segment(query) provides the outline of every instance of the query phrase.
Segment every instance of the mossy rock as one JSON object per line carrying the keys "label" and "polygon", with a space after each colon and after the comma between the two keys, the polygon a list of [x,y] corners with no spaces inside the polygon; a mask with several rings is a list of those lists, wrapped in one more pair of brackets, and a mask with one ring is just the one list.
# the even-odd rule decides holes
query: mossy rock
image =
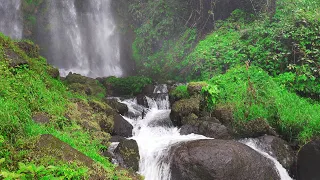
{"label": "mossy rock", "polygon": [[121,166],[126,168],[131,169],[134,171],[138,171],[139,169],[139,160],[140,162],[139,150],[137,142],[134,140],[125,140],[121,141],[115,150],[115,156],[120,165]]}
{"label": "mossy rock", "polygon": [[36,156],[41,158],[50,157],[65,162],[72,163],[76,163],[82,166],[85,166],[91,169],[89,177],[89,179],[106,179],[107,177],[108,172],[105,171],[101,166],[97,164],[90,158],[79,151],[73,148],[68,144],[53,136],[54,135],[47,134],[43,134],[45,135],[41,135],[37,143],[36,144],[36,152],[37,152]]}
{"label": "mossy rock", "polygon": [[16,42],[16,45],[22,50],[31,58],[36,58],[40,56],[40,50],[39,46],[34,44],[34,43],[27,41],[19,41],[21,42]]}
{"label": "mossy rock", "polygon": [[102,84],[99,83],[99,81],[92,78],[83,76],[79,74],[73,73],[69,73],[64,80],[64,81],[66,84],[72,91],[88,95],[97,96],[99,96],[100,97],[105,95],[106,93],[105,89],[103,88]]}
{"label": "mossy rock", "polygon": [[28,61],[23,58],[17,53],[14,51],[10,49],[5,49],[6,60],[9,62],[9,67],[15,68],[20,67],[25,65],[29,65]]}
{"label": "mossy rock", "polygon": [[262,119],[255,119],[257,120],[253,120],[246,122],[235,122],[233,126],[234,126],[234,130],[236,135],[242,138],[253,138],[262,136],[266,134],[270,135],[277,136],[277,134],[273,129],[268,123],[266,120]]}
{"label": "mossy rock", "polygon": [[37,144],[38,148],[42,153],[57,157],[59,159],[69,162],[77,161],[82,163],[86,166],[91,168],[93,167],[94,161],[90,158],[73,148],[71,146],[50,134],[44,134],[46,135],[41,135]]}
{"label": "mossy rock", "polygon": [[172,105],[172,110],[170,114],[170,117],[172,121],[175,126],[180,126],[182,125],[182,121],[181,123],[183,117],[187,117],[189,115],[193,113],[193,114],[198,115],[200,111],[200,99],[195,97],[193,97],[189,99],[183,99],[176,102]]}
{"label": "mossy rock", "polygon": [[32,120],[37,123],[40,124],[46,124],[50,122],[50,118],[48,114],[40,112],[39,113],[35,113],[32,117]]}
{"label": "mossy rock", "polygon": [[104,101],[114,109],[118,111],[119,114],[124,115],[128,112],[128,106],[125,104],[118,102],[118,100],[116,99],[105,99]]}
{"label": "mossy rock", "polygon": [[188,92],[191,96],[196,95],[201,93],[202,88],[207,86],[209,85],[205,82],[190,82],[187,87]]}
{"label": "mossy rock", "polygon": [[50,76],[55,79],[57,79],[61,76],[60,75],[59,69],[56,68],[51,66],[48,66],[47,71],[47,72],[49,75]]}

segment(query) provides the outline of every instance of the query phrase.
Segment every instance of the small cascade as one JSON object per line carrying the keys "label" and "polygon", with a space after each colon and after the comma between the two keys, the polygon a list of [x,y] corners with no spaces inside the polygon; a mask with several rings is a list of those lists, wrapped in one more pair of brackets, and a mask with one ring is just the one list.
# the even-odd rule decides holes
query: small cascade
{"label": "small cascade", "polygon": [[[172,125],[170,118],[170,107],[167,86],[163,85],[156,86],[152,97],[146,97],[148,108],[137,104],[137,99],[130,99],[122,101],[121,102],[127,105],[129,110],[129,116],[123,118],[133,125],[133,137],[129,139],[134,139],[138,143],[140,156],[139,168],[139,172],[144,176],[146,180],[170,180],[171,175],[170,166],[170,148],[178,143],[202,139],[211,139],[204,136],[195,134],[183,135],[180,134],[180,130]],[[291,179],[286,171],[277,160],[272,157],[265,152],[255,146],[255,144],[250,141],[248,142],[242,142],[274,162],[282,180],[291,180]],[[146,113],[145,117],[142,118],[142,112]]]}
{"label": "small cascade", "polygon": [[250,147],[265,157],[269,159],[274,163],[279,175],[282,180],[292,180],[292,179],[289,175],[285,168],[273,157],[266,152],[261,147],[256,144],[258,144],[257,140],[251,139],[247,139],[240,141],[240,142]]}
{"label": "small cascade", "polygon": [[21,39],[22,35],[23,29],[21,21],[22,17],[20,15],[21,0],[0,0],[0,32],[4,33],[5,35],[9,36],[14,39]]}

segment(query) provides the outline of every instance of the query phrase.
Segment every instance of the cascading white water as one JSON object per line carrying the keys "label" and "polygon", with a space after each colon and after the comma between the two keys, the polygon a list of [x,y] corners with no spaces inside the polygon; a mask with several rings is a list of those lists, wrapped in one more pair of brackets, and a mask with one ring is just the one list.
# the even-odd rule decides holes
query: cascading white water
{"label": "cascading white water", "polygon": [[[127,105],[130,113],[135,115],[136,118],[123,117],[134,126],[133,135],[132,139],[136,140],[138,144],[140,156],[139,171],[145,178],[147,180],[170,180],[171,174],[168,158],[170,147],[180,142],[197,140],[202,139],[208,139],[207,137],[200,135],[193,134],[185,135],[180,135],[179,129],[171,125],[169,116],[171,110],[170,109],[168,98],[161,96],[156,96],[154,98],[147,97],[149,109],[139,105],[137,105],[137,101],[134,99],[125,100],[121,102]],[[291,180],[290,176],[277,160],[257,147],[253,141],[242,142],[255,150],[275,163],[275,166],[279,173],[282,180]],[[166,86],[161,85],[156,87],[154,93],[163,95],[168,92]],[[141,118],[141,114],[143,110],[147,112],[144,119]],[[164,101],[168,101],[165,104]],[[170,121],[167,124],[166,121]]]}
{"label": "cascading white water", "polygon": [[273,157],[270,155],[257,145],[258,144],[257,140],[251,139],[247,139],[240,141],[240,142],[250,147],[265,157],[269,159],[274,163],[277,170],[279,174],[281,179],[284,180],[292,180],[292,179],[289,175],[285,168]]}
{"label": "cascading white water", "polygon": [[22,31],[23,31],[20,14],[21,0],[0,0],[0,32],[4,33],[5,35],[9,36],[14,39],[20,39],[22,36]]}
{"label": "cascading white water", "polygon": [[47,29],[49,32],[49,39],[50,43],[47,50],[49,62],[56,66],[60,69],[62,76],[68,75],[69,71],[91,77],[120,76],[123,74],[120,64],[119,38],[116,32],[116,26],[111,11],[111,0],[92,0],[88,1],[66,0],[61,1],[53,0],[48,0],[49,12],[48,16],[49,24]]}

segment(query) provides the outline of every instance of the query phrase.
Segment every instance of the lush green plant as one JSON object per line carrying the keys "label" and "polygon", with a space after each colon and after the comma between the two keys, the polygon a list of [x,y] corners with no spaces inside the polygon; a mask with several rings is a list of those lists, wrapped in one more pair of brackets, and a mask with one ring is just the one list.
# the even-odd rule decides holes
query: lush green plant
{"label": "lush green plant", "polygon": [[176,98],[181,99],[185,99],[190,97],[190,96],[187,89],[187,85],[180,85],[178,86],[172,90],[170,91],[170,95]]}
{"label": "lush green plant", "polygon": [[[83,167],[79,167],[75,164],[64,165],[58,166],[50,166],[46,167],[42,165],[38,166],[34,164],[30,163],[31,164],[25,164],[21,162],[19,162],[19,168],[16,172],[12,172],[5,170],[0,170],[0,177],[1,177],[8,180],[13,179],[79,179],[88,178],[88,169]],[[6,160],[3,158],[1,159],[0,160],[0,164],[4,162]]]}
{"label": "lush green plant", "polygon": [[114,91],[118,94],[123,95],[135,95],[142,92],[143,88],[147,85],[152,83],[152,80],[149,78],[142,76],[131,76],[123,78],[111,77],[106,78],[103,83],[104,83],[106,87],[110,87],[111,85],[111,89],[108,89]]}
{"label": "lush green plant", "polygon": [[214,108],[217,102],[217,100],[219,93],[218,86],[214,85],[210,84],[212,85],[210,85],[203,87],[201,93],[204,98],[204,100],[206,103],[207,104],[206,107],[208,111],[212,111]]}
{"label": "lush green plant", "polygon": [[272,126],[277,129],[282,136],[288,140],[293,141],[298,140],[303,143],[320,135],[320,105],[309,102],[308,100],[300,97],[293,93],[291,93],[277,83],[264,71],[260,68],[254,66],[250,67],[239,67],[231,69],[225,74],[216,76],[210,80],[210,84],[218,87],[219,91],[217,98],[217,104],[231,106],[235,119],[234,123],[236,126],[238,120],[244,122],[259,119],[264,119]]}

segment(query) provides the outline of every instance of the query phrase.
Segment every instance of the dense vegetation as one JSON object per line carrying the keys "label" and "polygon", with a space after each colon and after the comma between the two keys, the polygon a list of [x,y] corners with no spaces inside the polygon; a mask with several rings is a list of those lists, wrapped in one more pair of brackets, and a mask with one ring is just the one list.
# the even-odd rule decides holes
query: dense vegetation
{"label": "dense vegetation", "polygon": [[[172,34],[166,26],[170,25],[169,18],[175,17],[170,14],[173,10],[163,1],[156,1],[160,4],[153,3],[149,3],[152,7],[143,7],[147,10],[137,12],[143,14],[153,14],[149,20],[136,30],[137,37],[133,45],[134,55],[142,74],[150,74],[156,77],[161,77],[174,78],[178,80],[187,79],[208,79],[217,74],[224,73],[227,69],[240,65],[244,65],[246,61],[250,61],[252,65],[258,66],[265,70],[272,76],[276,77],[291,90],[298,92],[302,95],[314,97],[318,96],[320,92],[319,77],[319,58],[320,40],[319,3],[311,0],[301,0],[293,2],[289,0],[279,0],[277,3],[277,9],[274,15],[264,14],[256,15],[239,10],[234,11],[229,19],[216,22],[216,30],[207,36],[197,44],[197,39],[202,36],[197,28],[185,28],[181,31],[177,30],[174,34],[179,34],[172,38],[165,35]],[[166,23],[157,23],[156,29],[152,24],[153,21],[159,22],[157,19],[161,13],[165,13],[164,18],[160,22],[165,21]],[[163,38],[168,39],[162,42],[160,47],[153,48],[153,44],[157,44],[158,39]],[[161,11],[144,12],[155,7],[165,10]]]}
{"label": "dense vegetation", "polygon": [[[312,0],[301,0],[297,1],[285,0],[278,0],[276,12],[262,13],[252,12],[236,9],[228,19],[214,22],[215,27],[211,33],[203,32],[197,26],[180,25],[185,23],[183,13],[177,18],[174,2],[165,1],[132,3],[130,7],[134,18],[138,23],[135,31],[137,36],[133,45],[133,55],[141,74],[147,74],[157,79],[174,79],[180,81],[193,81],[198,80],[210,82],[210,86],[203,88],[203,94],[206,98],[208,110],[212,110],[218,106],[225,106],[233,109],[235,121],[232,126],[241,126],[245,122],[263,118],[286,139],[291,142],[298,141],[302,144],[314,138],[319,137],[319,106],[318,102],[320,94],[320,55],[320,3]],[[179,86],[170,93],[175,97],[184,98],[188,97],[186,86]],[[153,11],[156,7],[160,11]],[[302,97],[312,98],[312,100],[303,98]],[[182,26],[171,29],[178,25]]]}
{"label": "dense vegetation", "polygon": [[[51,77],[55,69],[48,65],[45,59],[38,55],[39,48],[28,41],[16,42],[5,36],[0,34],[0,115],[1,119],[0,128],[0,172],[3,177],[10,179],[50,179],[55,177],[62,179],[77,179],[88,178],[91,174],[95,174],[99,172],[105,172],[105,176],[110,179],[125,178],[125,173],[115,170],[115,166],[108,160],[99,153],[109,145],[103,142],[107,140],[108,136],[101,138],[94,133],[85,129],[73,118],[72,114],[79,113],[76,109],[72,108],[77,104],[73,102],[77,99],[85,104],[92,100],[99,101],[94,97],[86,96],[69,92],[63,83],[59,79]],[[93,159],[97,166],[96,170],[90,169],[83,164],[76,162],[70,163],[49,154],[42,154],[37,149],[37,140],[41,134],[51,134]],[[31,117],[40,113],[50,118],[49,124],[39,124],[33,121]]]}

